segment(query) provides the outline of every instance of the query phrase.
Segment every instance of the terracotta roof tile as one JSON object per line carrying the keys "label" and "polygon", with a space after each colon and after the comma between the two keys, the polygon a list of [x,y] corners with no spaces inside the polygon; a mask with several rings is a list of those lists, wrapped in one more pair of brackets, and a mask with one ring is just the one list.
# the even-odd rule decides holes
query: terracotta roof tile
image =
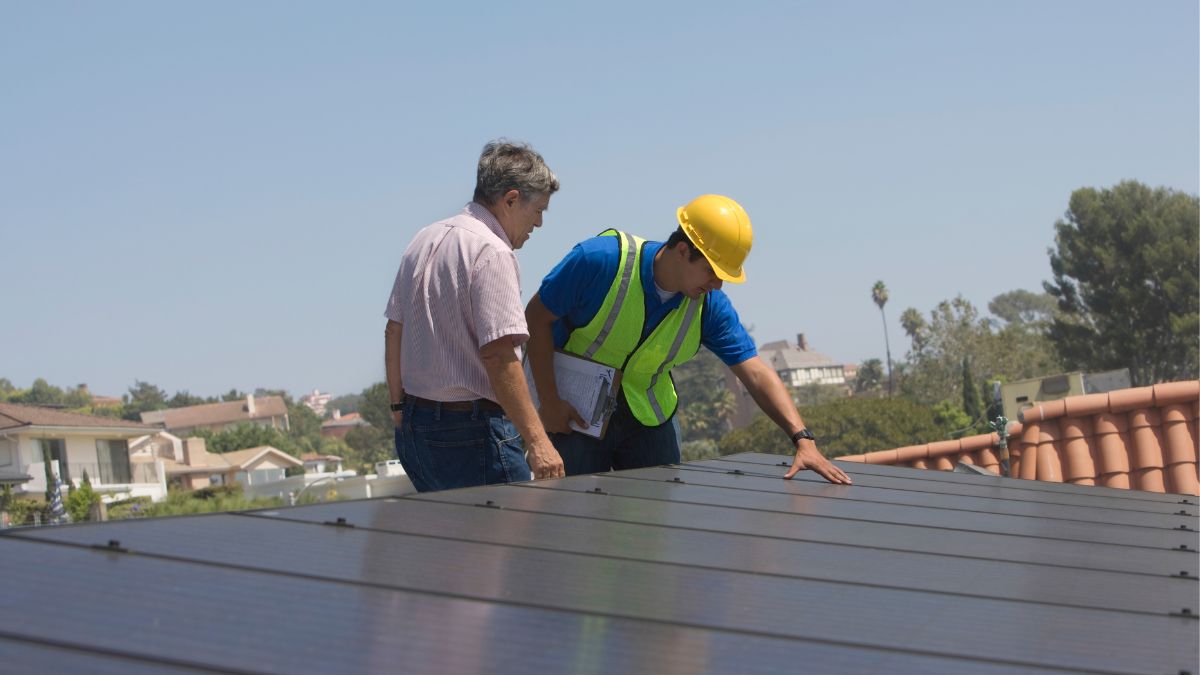
{"label": "terracotta roof tile", "polygon": [[[1118,488],[1200,495],[1197,443],[1200,439],[1200,379],[1070,397],[1037,405],[1022,412],[1021,421],[1009,427],[1010,472],[1013,477]],[[1001,464],[995,448],[999,436],[993,433],[838,458],[843,460],[949,470],[960,460],[998,472]]]}

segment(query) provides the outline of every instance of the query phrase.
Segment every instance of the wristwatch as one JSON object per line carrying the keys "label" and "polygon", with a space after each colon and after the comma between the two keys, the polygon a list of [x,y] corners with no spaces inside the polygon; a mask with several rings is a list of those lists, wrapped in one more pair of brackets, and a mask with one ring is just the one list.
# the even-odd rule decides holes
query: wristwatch
{"label": "wristwatch", "polygon": [[404,407],[404,403],[396,403],[394,402],[390,404],[390,408],[392,412],[401,412]]}
{"label": "wristwatch", "polygon": [[806,439],[815,443],[817,441],[811,431],[806,428],[802,428],[790,436],[791,442],[795,444],[802,439]]}

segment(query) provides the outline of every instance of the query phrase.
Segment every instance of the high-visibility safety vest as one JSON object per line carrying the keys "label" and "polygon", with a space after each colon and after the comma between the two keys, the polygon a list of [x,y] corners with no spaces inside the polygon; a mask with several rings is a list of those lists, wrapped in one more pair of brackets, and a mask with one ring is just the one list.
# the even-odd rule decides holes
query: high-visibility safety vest
{"label": "high-visibility safety vest", "polygon": [[640,275],[644,239],[611,228],[600,235],[618,237],[620,252],[617,272],[600,308],[589,324],[572,331],[565,347],[566,351],[622,370],[622,391],[634,417],[645,426],[658,426],[669,420],[677,408],[678,398],[670,372],[672,368],[691,359],[699,349],[701,334],[701,317],[704,299],[694,300],[686,296],[678,307],[668,313],[654,330],[642,341],[645,319],[645,297]]}

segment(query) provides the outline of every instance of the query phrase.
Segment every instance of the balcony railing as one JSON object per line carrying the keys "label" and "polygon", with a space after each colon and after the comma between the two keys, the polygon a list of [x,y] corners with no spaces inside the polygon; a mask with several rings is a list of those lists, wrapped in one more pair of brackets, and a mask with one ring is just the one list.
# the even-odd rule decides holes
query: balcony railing
{"label": "balcony railing", "polygon": [[135,484],[155,484],[160,482],[155,463],[136,463],[124,464],[102,463],[69,463],[69,475],[73,482],[81,482],[85,469],[93,486]]}

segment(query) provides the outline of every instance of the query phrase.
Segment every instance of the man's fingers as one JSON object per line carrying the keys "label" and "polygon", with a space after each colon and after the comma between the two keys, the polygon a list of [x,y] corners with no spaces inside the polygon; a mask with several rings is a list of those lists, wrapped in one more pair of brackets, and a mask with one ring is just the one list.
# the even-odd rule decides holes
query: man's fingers
{"label": "man's fingers", "polygon": [[792,479],[798,472],[804,468],[803,462],[801,461],[799,457],[795,457],[791,466],[787,473],[786,472],[783,479]]}
{"label": "man's fingers", "polygon": [[572,421],[581,428],[585,428],[586,429],[589,425],[575,409],[572,405],[569,409]]}

